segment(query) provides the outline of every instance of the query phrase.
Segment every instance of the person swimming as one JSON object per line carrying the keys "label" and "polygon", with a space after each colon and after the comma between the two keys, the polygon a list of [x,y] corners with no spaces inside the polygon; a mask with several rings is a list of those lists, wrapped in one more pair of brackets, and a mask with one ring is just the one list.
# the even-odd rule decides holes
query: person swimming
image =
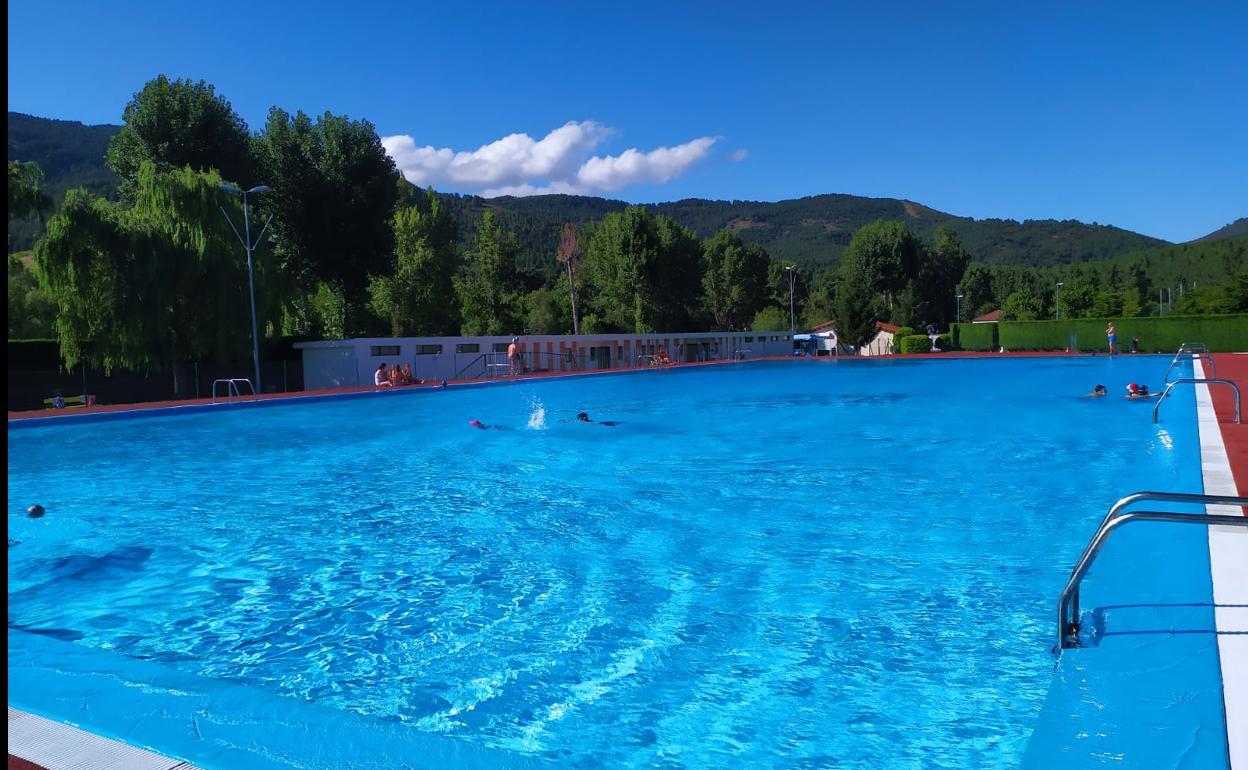
{"label": "person swimming", "polygon": [[586,412],[579,412],[576,417],[576,421],[580,422],[591,423],[607,426],[615,426],[619,424],[617,421],[600,421],[596,422],[590,418]]}
{"label": "person swimming", "polygon": [[1127,387],[1127,393],[1126,398],[1136,399],[1141,398],[1147,398],[1156,396],[1157,394],[1150,393],[1146,385],[1139,385],[1135,383],[1130,383]]}
{"label": "person swimming", "polygon": [[471,419],[468,424],[472,427],[482,430],[494,429],[495,430],[509,430],[508,426],[498,425],[489,425],[482,422],[477,419]]}
{"label": "person swimming", "polygon": [[1085,395],[1091,397],[1101,397],[1107,395],[1107,388],[1102,384],[1097,384],[1092,392]]}

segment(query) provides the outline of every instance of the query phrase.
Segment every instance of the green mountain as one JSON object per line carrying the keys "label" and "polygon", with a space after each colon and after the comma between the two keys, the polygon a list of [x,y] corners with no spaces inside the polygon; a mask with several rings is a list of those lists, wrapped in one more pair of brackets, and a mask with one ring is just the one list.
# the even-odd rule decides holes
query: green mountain
{"label": "green mountain", "polygon": [[1195,240],[1191,243],[1205,242],[1237,237],[1248,236],[1248,217],[1238,219],[1231,223],[1209,234]]}
{"label": "green mountain", "polygon": [[[689,200],[645,205],[654,212],[667,215],[704,238],[721,228],[737,232],[744,240],[760,244],[778,258],[812,266],[836,263],[856,228],[875,220],[901,220],[917,233],[930,238],[937,225],[946,224],[956,230],[973,257],[980,261],[1035,265],[1053,265],[1109,258],[1126,252],[1168,245],[1165,241],[1118,228],[1075,221],[974,219],[952,215],[906,200],[830,194],[776,202]],[[492,207],[503,221],[528,220],[520,236],[528,248],[553,255],[558,239],[558,226],[563,222],[581,224],[626,207],[625,202],[580,196],[552,195],[520,198],[507,197],[483,199],[472,196],[459,196],[458,207],[467,215]]]}
{"label": "green mountain", "polygon": [[[1105,259],[1129,252],[1170,245],[1164,241],[1114,227],[1067,220],[977,220],[945,213],[908,200],[829,194],[776,202],[688,200],[646,205],[652,211],[669,216],[704,238],[722,227],[738,232],[744,240],[760,244],[777,258],[812,267],[836,263],[855,229],[877,219],[901,220],[926,238],[942,223],[956,230],[975,259],[986,262],[1032,265],[1053,265]],[[9,160],[36,161],[45,172],[49,191],[57,205],[68,188],[81,185],[98,194],[112,195],[118,181],[102,160],[109,140],[121,127],[109,125],[88,126],[77,122],[46,119],[9,112]],[[562,195],[486,198],[445,193],[444,200],[460,221],[466,235],[471,235],[484,210],[493,209],[499,221],[515,232],[524,248],[526,266],[537,269],[551,267],[562,223],[584,224],[627,206],[626,202],[595,197]],[[37,218],[15,223],[10,230],[10,252],[29,248],[42,228]]]}

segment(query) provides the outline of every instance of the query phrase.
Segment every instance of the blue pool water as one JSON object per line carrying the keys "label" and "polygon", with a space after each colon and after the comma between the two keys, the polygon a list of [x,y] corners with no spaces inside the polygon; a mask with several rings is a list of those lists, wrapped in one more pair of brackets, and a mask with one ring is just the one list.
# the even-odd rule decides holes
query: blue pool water
{"label": "blue pool water", "polygon": [[[1084,589],[1084,609],[1098,610],[1091,647],[1052,658],[1055,601],[1071,565],[1109,504],[1137,489],[1202,491],[1193,397],[1175,396],[1154,426],[1150,406],[1118,397],[1130,380],[1156,386],[1169,361],[1152,357],[777,363],[572,379],[9,430],[9,581],[10,703],[212,765],[271,744],[263,760],[330,768],[348,752],[390,767],[447,752],[463,764],[686,767],[1043,767],[1059,755],[1066,766],[1146,766],[1160,751],[1185,751],[1191,767],[1225,764],[1225,734],[1211,634],[1208,558],[1199,528],[1164,525],[1112,541]],[[1151,698],[1173,701],[1163,720],[1202,733],[1196,741],[1138,736],[1139,709],[1155,714]],[[279,725],[301,724],[322,740],[282,737]],[[1098,382],[1110,386],[1108,399],[1078,398]],[[20,515],[31,501],[48,507],[41,521]],[[618,426],[576,424],[578,410]],[[1123,652],[1148,659],[1144,675],[1132,669]],[[505,430],[468,428],[472,417]]]}

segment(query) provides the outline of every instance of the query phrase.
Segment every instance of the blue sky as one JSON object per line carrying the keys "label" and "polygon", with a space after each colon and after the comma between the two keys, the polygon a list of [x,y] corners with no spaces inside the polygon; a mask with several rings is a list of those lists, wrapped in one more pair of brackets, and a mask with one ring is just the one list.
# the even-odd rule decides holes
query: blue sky
{"label": "blue sky", "polygon": [[155,74],[208,80],[225,95],[253,129],[260,129],[270,106],[316,113],[327,110],[372,121],[412,179],[458,191],[566,190],[646,202],[690,197],[773,200],[830,192],[909,199],[955,214],[984,217],[1077,219],[1112,224],[1178,242],[1198,237],[1248,213],[1248,3],[1099,2],[761,3],[495,3],[65,2],[55,4],[18,0],[9,3],[9,109],[47,117],[116,124],[130,96]]}

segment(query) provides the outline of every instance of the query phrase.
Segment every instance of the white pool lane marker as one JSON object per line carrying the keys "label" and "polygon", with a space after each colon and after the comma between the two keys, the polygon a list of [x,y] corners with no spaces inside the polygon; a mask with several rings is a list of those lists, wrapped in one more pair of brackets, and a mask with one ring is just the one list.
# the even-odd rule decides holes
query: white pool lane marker
{"label": "white pool lane marker", "polygon": [[8,712],[8,751],[10,755],[50,770],[198,770],[190,764],[87,732],[77,728],[9,707]]}
{"label": "white pool lane marker", "polygon": [[[1230,765],[1236,770],[1248,770],[1248,529],[1212,526],[1208,530],[1211,571],[1219,656],[1222,676]],[[1237,495],[1238,491],[1230,467],[1220,426],[1214,410],[1208,384],[1195,385],[1204,490],[1206,494]],[[1209,505],[1206,511],[1210,514],[1243,515],[1238,507]],[[1200,378],[1206,377],[1202,362],[1198,359],[1194,363]]]}

